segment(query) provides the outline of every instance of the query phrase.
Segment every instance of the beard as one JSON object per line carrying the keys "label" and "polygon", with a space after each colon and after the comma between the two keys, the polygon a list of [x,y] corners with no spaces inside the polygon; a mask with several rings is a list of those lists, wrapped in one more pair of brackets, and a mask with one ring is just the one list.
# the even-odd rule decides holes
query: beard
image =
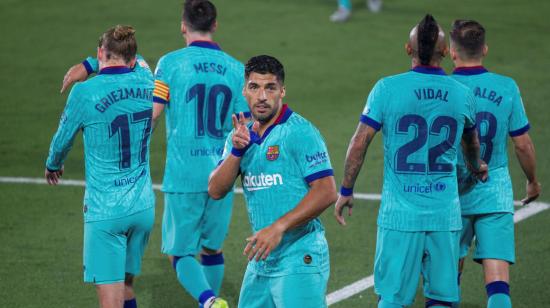
{"label": "beard", "polygon": [[[271,121],[278,111],[278,107],[276,103],[273,107],[268,104],[264,103],[258,103],[253,106],[253,110],[252,112],[255,120],[256,120],[262,124],[269,123],[267,122]],[[261,113],[257,112],[256,109],[257,106],[261,106],[263,108],[263,112]]]}

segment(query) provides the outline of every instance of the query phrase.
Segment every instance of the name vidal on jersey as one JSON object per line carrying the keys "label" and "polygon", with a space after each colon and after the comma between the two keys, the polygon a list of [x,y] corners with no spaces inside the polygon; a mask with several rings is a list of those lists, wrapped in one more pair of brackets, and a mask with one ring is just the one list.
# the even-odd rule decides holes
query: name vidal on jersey
{"label": "name vidal on jersey", "polygon": [[141,99],[149,101],[153,101],[152,100],[153,89],[142,88],[125,88],[112,91],[104,97],[100,99],[100,103],[95,105],[95,109],[102,113],[103,113],[112,105],[122,100],[131,99]]}
{"label": "name vidal on jersey", "polygon": [[281,185],[283,184],[283,179],[281,174],[266,174],[260,173],[260,175],[252,175],[250,172],[244,176],[243,183],[243,187],[250,191],[261,190],[271,188],[272,186]]}
{"label": "name vidal on jersey", "polygon": [[447,98],[448,96],[448,91],[444,91],[440,89],[424,88],[420,89],[414,90],[414,92],[418,100],[442,100],[440,101],[448,102]]}

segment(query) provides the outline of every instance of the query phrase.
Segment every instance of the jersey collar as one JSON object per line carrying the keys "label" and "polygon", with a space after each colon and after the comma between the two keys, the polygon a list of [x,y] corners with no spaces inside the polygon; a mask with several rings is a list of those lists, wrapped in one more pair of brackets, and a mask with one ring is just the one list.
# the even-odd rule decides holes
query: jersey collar
{"label": "jersey collar", "polygon": [[194,41],[188,46],[196,47],[212,49],[217,50],[221,50],[220,46],[216,43],[212,41],[208,41],[196,40],[198,41]]}
{"label": "jersey collar", "polygon": [[440,67],[434,66],[419,65],[412,68],[412,71],[419,73],[426,74],[442,75],[446,75],[445,71]]}
{"label": "jersey collar", "polygon": [[125,66],[108,66],[110,67],[106,67],[100,70],[99,74],[122,74],[131,72],[133,71],[129,68]]}
{"label": "jersey collar", "polygon": [[279,115],[272,125],[267,128],[262,137],[261,137],[254,132],[250,130],[251,136],[251,140],[255,143],[260,144],[266,139],[269,134],[277,125],[285,123],[292,114],[293,112],[288,106],[287,104],[283,104],[282,108],[281,106],[281,111]]}
{"label": "jersey collar", "polygon": [[488,72],[488,71],[485,67],[481,66],[474,66],[470,67],[458,67],[453,70],[453,74],[456,75],[467,75],[467,76],[471,75],[475,75],[482,74]]}

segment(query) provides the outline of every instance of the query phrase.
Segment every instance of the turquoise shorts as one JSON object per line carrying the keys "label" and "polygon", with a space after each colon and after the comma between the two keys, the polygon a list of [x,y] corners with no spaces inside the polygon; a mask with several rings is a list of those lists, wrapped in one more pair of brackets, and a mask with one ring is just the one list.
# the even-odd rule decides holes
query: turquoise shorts
{"label": "turquoise shorts", "polygon": [[287,275],[274,277],[258,275],[247,269],[244,277],[240,293],[238,307],[243,308],[284,308],[288,307],[309,308],[320,308],[327,307],[325,297],[326,289],[329,275],[329,271],[318,273],[291,274]]}
{"label": "turquoise shorts", "polygon": [[511,264],[515,263],[514,223],[513,218],[513,213],[495,213],[463,216],[462,219],[463,228],[460,243],[460,257],[463,258],[467,256],[470,247],[475,236],[475,247],[473,259],[480,264],[483,259],[495,259],[507,261]]}
{"label": "turquoise shorts", "polygon": [[233,200],[233,192],[228,193],[226,197],[220,200],[211,199],[205,191],[204,193],[165,193],[165,204],[162,225],[162,252],[169,255],[176,256],[196,255],[201,251],[203,247],[212,250],[220,250],[227,235],[231,216]]}
{"label": "turquoise shorts", "polygon": [[375,292],[385,301],[393,304],[405,306],[411,305],[415,297],[420,276],[422,274],[424,294],[426,298],[449,302],[459,301],[459,292],[457,283],[458,269],[460,231],[422,232],[407,232],[390,230],[378,226],[374,271]]}
{"label": "turquoise shorts", "polygon": [[86,222],[84,226],[84,245],[83,249],[84,281],[96,284],[107,284],[123,282],[127,273],[134,275],[138,275],[141,270],[141,262],[154,222],[155,209],[153,208],[141,211],[126,217],[108,220],[90,222]]}

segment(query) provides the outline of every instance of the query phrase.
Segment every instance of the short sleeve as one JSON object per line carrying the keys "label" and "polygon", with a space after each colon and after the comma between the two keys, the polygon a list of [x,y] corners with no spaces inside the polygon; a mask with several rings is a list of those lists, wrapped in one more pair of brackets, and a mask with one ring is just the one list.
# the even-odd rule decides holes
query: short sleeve
{"label": "short sleeve", "polygon": [[168,104],[170,100],[170,94],[169,83],[167,79],[167,69],[168,67],[166,63],[166,58],[162,57],[157,64],[155,72],[155,86],[153,94],[153,103]]}
{"label": "short sleeve", "polygon": [[144,58],[140,55],[138,54],[136,57],[136,61],[135,65],[133,69],[136,73],[141,74],[145,76],[149,79],[153,79],[153,74],[148,64]]}
{"label": "short sleeve", "polygon": [[364,109],[360,118],[361,122],[371,127],[377,131],[380,130],[383,124],[383,109],[384,103],[387,99],[387,92],[384,85],[383,81],[379,80],[375,85],[369,94]]}
{"label": "short sleeve", "polygon": [[476,127],[475,117],[476,113],[476,101],[474,95],[470,92],[472,91],[468,91],[466,99],[464,117],[465,117],[464,126],[464,130],[466,131],[475,129]]}
{"label": "short sleeve", "polygon": [[305,181],[309,183],[321,178],[334,175],[327,148],[323,138],[318,130],[314,127],[308,125],[303,128],[293,133],[293,138],[289,139],[290,143],[289,145],[293,150],[292,152],[295,160]]}
{"label": "short sleeve", "polygon": [[99,70],[99,64],[97,59],[93,57],[87,57],[82,63],[86,69],[88,75],[95,73],[97,73]]}
{"label": "short sleeve", "polygon": [[530,129],[530,125],[527,117],[523,103],[519,89],[514,82],[514,93],[512,101],[512,109],[509,122],[509,135],[512,137],[516,137],[521,135],[525,133]]}

